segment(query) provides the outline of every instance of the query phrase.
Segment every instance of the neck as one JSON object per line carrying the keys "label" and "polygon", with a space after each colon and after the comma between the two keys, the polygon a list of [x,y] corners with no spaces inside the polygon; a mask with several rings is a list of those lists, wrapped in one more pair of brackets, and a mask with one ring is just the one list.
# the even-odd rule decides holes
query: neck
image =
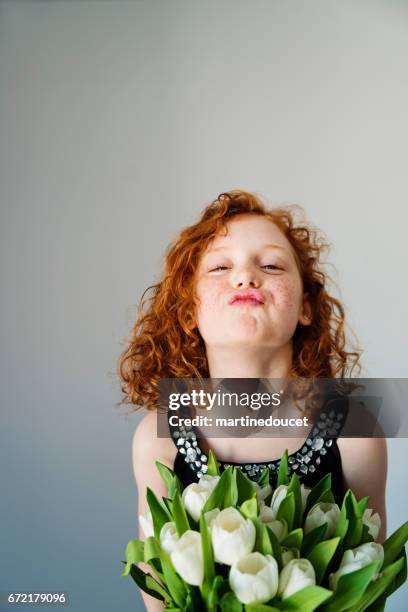
{"label": "neck", "polygon": [[285,378],[288,374],[290,370],[292,362],[292,346],[290,343],[278,349],[271,349],[269,346],[264,349],[257,347],[207,347],[207,357],[209,369],[209,374],[211,378]]}

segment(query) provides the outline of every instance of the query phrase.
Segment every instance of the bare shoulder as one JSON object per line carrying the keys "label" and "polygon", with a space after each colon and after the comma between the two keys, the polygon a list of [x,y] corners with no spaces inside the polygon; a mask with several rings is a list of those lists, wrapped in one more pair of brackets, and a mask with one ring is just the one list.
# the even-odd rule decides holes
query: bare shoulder
{"label": "bare shoulder", "polygon": [[149,410],[142,418],[138,424],[134,433],[132,443],[132,450],[133,462],[136,474],[145,468],[152,465],[158,460],[167,464],[173,464],[177,451],[173,441],[170,437],[158,437],[157,424],[157,412],[154,410]]}
{"label": "bare shoulder", "polygon": [[353,466],[362,470],[368,468],[372,469],[376,468],[386,472],[387,464],[387,446],[385,438],[350,438],[340,437],[337,442],[340,450],[343,466]]}

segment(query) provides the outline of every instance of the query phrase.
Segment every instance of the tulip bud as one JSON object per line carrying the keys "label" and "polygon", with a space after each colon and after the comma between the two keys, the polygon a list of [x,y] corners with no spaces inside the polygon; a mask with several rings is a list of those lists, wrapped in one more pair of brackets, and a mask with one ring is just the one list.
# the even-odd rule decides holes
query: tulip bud
{"label": "tulip bud", "polygon": [[278,585],[278,566],[275,558],[270,555],[263,555],[258,552],[253,552],[241,558],[231,566],[229,577],[229,581],[231,588],[239,600],[244,604],[257,603],[263,603],[274,597],[277,591]]}
{"label": "tulip bud", "polygon": [[266,486],[261,487],[258,483],[254,482],[256,493],[257,499],[259,504],[262,504],[265,500],[272,492],[272,488],[270,484],[264,485]]}
{"label": "tulip bud", "polygon": [[313,566],[309,560],[302,558],[290,560],[288,564],[284,566],[281,572],[279,582],[278,594],[284,599],[290,596],[296,592],[306,587],[315,585],[316,581],[315,572]]}
{"label": "tulip bud", "polygon": [[327,528],[325,536],[325,539],[328,539],[334,535],[340,515],[340,510],[337,504],[331,503],[318,503],[312,507],[307,516],[305,521],[304,530],[305,534],[322,525],[327,523]]}
{"label": "tulip bud", "polygon": [[287,494],[287,489],[289,488],[285,485],[280,485],[274,492],[272,497],[270,506],[275,518],[277,516],[280,505]]}
{"label": "tulip bud", "polygon": [[175,569],[184,581],[195,586],[201,586],[204,576],[204,566],[200,533],[188,529],[179,539],[175,544],[170,556],[172,562]]}
{"label": "tulip bud", "polygon": [[288,529],[286,521],[280,520],[275,519],[274,514],[271,508],[265,505],[263,505],[260,510],[259,519],[264,523],[273,531],[277,538],[280,543],[285,537],[286,537],[288,533]]}
{"label": "tulip bud", "polygon": [[154,531],[151,512],[148,510],[145,515],[139,515],[139,524],[146,538],[153,536],[154,536]]}
{"label": "tulip bud", "polygon": [[218,482],[220,476],[213,476],[205,475],[200,478],[199,483],[192,483],[185,488],[182,494],[182,500],[187,512],[191,515],[194,520],[198,521],[200,517],[201,511],[210,496],[212,491]]}
{"label": "tulip bud", "polygon": [[163,550],[169,554],[174,550],[175,546],[179,540],[179,537],[177,533],[176,526],[174,522],[167,522],[162,526],[160,533],[160,544]]}
{"label": "tulip bud", "polygon": [[252,521],[243,517],[239,511],[232,507],[223,510],[211,521],[210,526],[211,537],[214,553],[214,557],[216,561],[224,564],[231,565],[242,557],[252,552],[255,543],[256,533],[255,527]]}
{"label": "tulip bud", "polygon": [[299,558],[300,554],[298,549],[294,548],[291,548],[281,547],[281,552],[282,562],[283,566],[286,566],[291,560]]}
{"label": "tulip bud", "polygon": [[377,577],[384,560],[384,551],[382,545],[374,542],[370,542],[361,545],[353,549],[346,550],[343,554],[343,557],[338,570],[329,576],[329,583],[332,590],[336,589],[339,578],[343,575],[358,570],[376,560],[380,561],[379,569],[372,579],[373,580]]}
{"label": "tulip bud", "polygon": [[366,509],[363,514],[362,520],[364,524],[368,527],[369,534],[372,536],[374,541],[376,541],[381,527],[381,516],[377,513],[372,514],[374,510],[370,509]]}
{"label": "tulip bud", "polygon": [[218,515],[220,512],[219,508],[215,508],[212,510],[208,511],[204,513],[204,518],[208,528],[210,528],[214,520]]}

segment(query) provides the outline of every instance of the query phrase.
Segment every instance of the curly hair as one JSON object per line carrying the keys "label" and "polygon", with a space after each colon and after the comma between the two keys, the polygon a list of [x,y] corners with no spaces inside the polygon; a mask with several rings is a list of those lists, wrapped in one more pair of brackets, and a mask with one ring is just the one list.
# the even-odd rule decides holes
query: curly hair
{"label": "curly hair", "polygon": [[[326,286],[328,277],[321,269],[321,255],[329,246],[317,230],[304,222],[296,222],[296,212],[303,209],[294,205],[268,209],[258,196],[242,190],[233,190],[221,194],[205,208],[198,222],[182,230],[177,239],[170,244],[166,252],[164,274],[160,282],[147,288],[140,301],[138,317],[132,329],[131,337],[119,359],[118,372],[121,383],[122,398],[119,403],[155,409],[158,395],[158,381],[162,378],[209,378],[209,372],[204,341],[196,325],[194,314],[194,287],[195,273],[200,257],[209,244],[232,217],[245,214],[260,215],[272,221],[283,233],[292,246],[305,291],[308,295],[312,311],[312,326],[298,325],[293,336],[293,354],[291,370],[288,375],[292,378],[336,378],[351,375],[355,367],[360,368],[360,351],[354,347],[354,351],[346,351],[345,312],[341,302],[327,292]],[[144,297],[150,291],[150,297]]]}

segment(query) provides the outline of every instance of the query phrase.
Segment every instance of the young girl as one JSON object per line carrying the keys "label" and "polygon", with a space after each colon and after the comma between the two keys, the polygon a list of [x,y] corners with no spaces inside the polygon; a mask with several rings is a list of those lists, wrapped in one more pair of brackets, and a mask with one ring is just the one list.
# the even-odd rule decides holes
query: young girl
{"label": "young girl", "polygon": [[[325,246],[315,231],[303,224],[296,224],[290,208],[268,210],[260,199],[251,193],[237,190],[222,194],[206,208],[197,223],[183,230],[178,238],[167,250],[164,278],[156,285],[148,307],[143,301],[140,315],[134,326],[131,341],[121,357],[119,370],[122,381],[123,402],[149,409],[137,427],[133,440],[133,466],[138,491],[139,515],[146,514],[146,487],[153,489],[158,496],[166,496],[166,490],[155,466],[157,460],[174,469],[184,483],[198,480],[197,468],[176,445],[176,437],[157,438],[157,385],[160,378],[318,378],[348,377],[359,364],[359,352],[347,352],[344,328],[345,321],[343,305],[327,292],[325,275],[319,265],[319,257]],[[222,466],[236,463],[250,475],[257,474],[257,464],[268,464],[273,472],[283,451],[287,448],[293,470],[297,469],[301,481],[312,487],[326,472],[333,472],[333,489],[341,496],[350,486],[358,497],[370,496],[370,506],[383,517],[379,541],[384,541],[386,532],[385,491],[387,464],[386,447],[384,438],[332,438],[323,442],[323,448],[312,439],[288,438],[199,438],[196,448],[203,463],[211,447]],[[143,594],[148,611],[162,610],[162,604]],[[301,469],[297,457],[308,456]]]}

